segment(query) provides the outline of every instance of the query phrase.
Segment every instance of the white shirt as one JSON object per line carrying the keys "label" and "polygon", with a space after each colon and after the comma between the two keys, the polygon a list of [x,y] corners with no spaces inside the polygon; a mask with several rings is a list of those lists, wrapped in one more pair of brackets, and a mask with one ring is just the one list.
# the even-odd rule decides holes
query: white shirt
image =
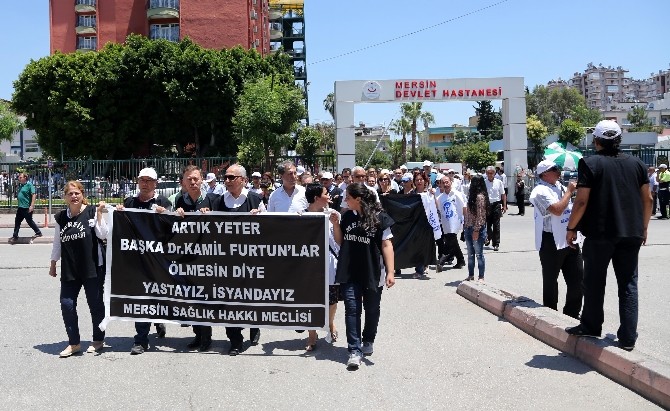
{"label": "white shirt", "polygon": [[[239,197],[235,198],[228,190],[223,195],[223,199],[225,204],[227,208],[234,209],[240,207],[247,199],[249,191],[247,188],[243,188],[240,193]],[[265,211],[265,205],[261,202],[258,208],[259,211]]]}
{"label": "white shirt", "polygon": [[214,187],[211,187],[208,183],[206,192],[221,195],[225,193],[226,191],[225,186],[222,185],[217,183]]}
{"label": "white shirt", "polygon": [[305,195],[305,188],[302,186],[296,185],[291,196],[289,196],[282,185],[271,193],[268,202],[267,211],[272,212],[302,212],[307,208],[308,204]]}
{"label": "white shirt", "polygon": [[436,200],[437,205],[440,216],[443,233],[458,233],[462,227],[463,221],[463,209],[468,205],[460,191],[456,191],[453,189],[448,193],[443,193],[438,196]]}
{"label": "white shirt", "polygon": [[485,176],[485,183],[487,190],[490,203],[502,201],[502,195],[504,195],[504,187],[503,183],[500,179],[494,178],[492,182]]}
{"label": "white shirt", "polygon": [[649,177],[649,184],[650,192],[657,192],[658,190],[658,183],[656,180],[657,173],[655,172],[650,176]]}
{"label": "white shirt", "polygon": [[500,174],[495,173],[495,179],[497,179],[501,181],[506,188],[507,184],[507,176],[504,173]]}

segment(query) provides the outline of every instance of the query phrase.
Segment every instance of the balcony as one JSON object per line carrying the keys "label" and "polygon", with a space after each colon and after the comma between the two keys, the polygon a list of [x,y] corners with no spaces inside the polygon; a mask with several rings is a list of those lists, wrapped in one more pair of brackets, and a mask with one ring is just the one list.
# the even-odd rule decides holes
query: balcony
{"label": "balcony", "polygon": [[96,10],[96,0],[76,0],[75,7],[75,12],[78,13],[91,12],[95,12]]}
{"label": "balcony", "polygon": [[179,24],[151,24],[150,27],[150,31],[149,35],[150,39],[163,39],[174,42],[178,42],[180,34],[179,29]]}
{"label": "balcony", "polygon": [[302,68],[301,66],[299,67],[294,67],[294,78],[297,79],[306,79],[306,71],[303,66]]}
{"label": "balcony", "polygon": [[92,51],[97,50],[97,37],[78,37],[77,40],[77,50],[80,51]]}
{"label": "balcony", "polygon": [[269,19],[270,21],[277,20],[281,19],[283,15],[282,11],[277,9],[270,9],[269,14]]}
{"label": "balcony", "polygon": [[147,18],[150,20],[173,19],[177,19],[181,16],[179,12],[180,8],[179,0],[150,0],[149,3],[147,13]]}
{"label": "balcony", "polygon": [[290,33],[288,34],[287,34],[286,38],[293,39],[299,39],[304,38],[304,29],[300,28],[296,28],[298,29],[292,29]]}
{"label": "balcony", "polygon": [[89,34],[95,34],[97,33],[96,15],[81,15],[77,17],[77,25],[75,30],[78,35]]}

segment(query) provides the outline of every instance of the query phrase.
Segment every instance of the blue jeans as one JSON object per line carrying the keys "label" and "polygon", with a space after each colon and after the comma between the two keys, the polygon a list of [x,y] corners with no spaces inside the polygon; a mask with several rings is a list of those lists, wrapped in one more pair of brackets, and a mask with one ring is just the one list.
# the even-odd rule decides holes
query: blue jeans
{"label": "blue jeans", "polygon": [[105,315],[105,310],[103,298],[104,281],[105,269],[103,265],[98,268],[98,277],[81,280],[61,281],[60,301],[63,319],[70,345],[76,345],[80,344],[80,334],[78,325],[77,300],[80,291],[83,286],[92,320],[93,332],[93,341],[103,341],[105,336],[105,332],[100,330],[99,325],[103,320]]}
{"label": "blue jeans", "polygon": [[[362,341],[371,343],[375,341],[380,314],[380,304],[383,287],[369,289],[365,289],[357,283],[350,282],[339,285],[344,299],[345,313],[345,323],[348,347],[348,351],[361,353]],[[365,321],[361,339],[361,317],[363,308],[365,311]]]}
{"label": "blue jeans", "polygon": [[486,238],[486,227],[484,226],[479,229],[479,236],[477,241],[473,241],[473,235],[474,227],[465,227],[465,237],[468,253],[468,275],[473,278],[474,274],[475,255],[477,259],[478,270],[480,279],[484,279],[485,267],[485,259],[483,253],[483,249]]}
{"label": "blue jeans", "polygon": [[642,241],[638,238],[596,238],[586,237],[583,248],[584,272],[583,284],[584,298],[584,305],[581,317],[581,324],[589,331],[600,335],[604,318],[603,306],[604,302],[607,270],[611,260],[618,286],[620,326],[617,332],[618,339],[625,344],[635,344],[637,339],[638,309],[638,256]]}

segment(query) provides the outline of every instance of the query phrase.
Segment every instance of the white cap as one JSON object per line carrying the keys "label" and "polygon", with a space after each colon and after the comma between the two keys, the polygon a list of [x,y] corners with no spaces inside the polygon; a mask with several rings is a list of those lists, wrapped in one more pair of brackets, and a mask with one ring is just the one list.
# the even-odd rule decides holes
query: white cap
{"label": "white cap", "polygon": [[209,173],[206,175],[205,182],[208,183],[216,179],[216,177],[214,173]]}
{"label": "white cap", "polygon": [[399,167],[400,170],[404,170],[407,171],[408,169],[406,165],[404,164]]}
{"label": "white cap", "polygon": [[665,164],[661,164],[657,167],[662,168],[666,168],[667,170],[667,165]]}
{"label": "white cap", "polygon": [[401,181],[402,182],[412,181],[413,179],[413,174],[411,173],[406,173],[402,176]]}
{"label": "white cap", "polygon": [[331,172],[327,172],[327,171],[322,173],[321,179],[333,179],[333,174]]}
{"label": "white cap", "polygon": [[426,159],[423,163],[423,164],[424,167],[429,166],[427,167],[432,167],[433,163],[431,161],[427,160]]}
{"label": "white cap", "polygon": [[435,169],[431,169],[431,173],[437,174],[437,170]]}
{"label": "white cap", "polygon": [[152,168],[143,168],[139,173],[138,178],[144,177],[148,177],[154,180],[157,180],[158,178],[156,171]]}
{"label": "white cap", "polygon": [[456,169],[455,171],[453,168],[449,168],[451,169],[447,170],[447,174],[452,173],[456,173]]}
{"label": "white cap", "polygon": [[305,168],[302,166],[297,166],[296,171],[296,172],[298,176],[302,175],[305,171]]}
{"label": "white cap", "polygon": [[613,139],[621,135],[622,131],[619,125],[615,121],[611,120],[601,120],[596,126],[593,132],[593,136],[597,138],[608,139]]}
{"label": "white cap", "polygon": [[255,171],[257,172],[253,172],[251,176],[253,177],[251,178],[256,177],[260,178],[262,177],[260,173],[261,172]]}
{"label": "white cap", "polygon": [[557,164],[550,160],[542,160],[537,166],[536,171],[536,175],[540,176],[542,174],[548,170],[552,168],[557,168]]}
{"label": "white cap", "polygon": [[380,172],[380,174],[391,174],[390,170],[384,168],[384,170],[383,168]]}

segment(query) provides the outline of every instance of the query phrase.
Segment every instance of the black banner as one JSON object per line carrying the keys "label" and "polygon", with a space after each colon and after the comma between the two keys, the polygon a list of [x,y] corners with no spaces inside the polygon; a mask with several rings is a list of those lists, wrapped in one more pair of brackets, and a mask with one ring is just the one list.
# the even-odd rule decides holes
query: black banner
{"label": "black banner", "polygon": [[395,222],[391,229],[393,234],[394,264],[396,269],[412,268],[421,265],[435,264],[435,243],[432,228],[428,221],[421,197],[417,194],[408,195],[396,194],[380,196],[382,206]]}
{"label": "black banner", "polygon": [[327,218],[324,214],[282,215],[270,213],[255,215],[244,213],[187,213],[184,218],[174,215],[127,209],[112,212],[111,237],[108,241],[108,262],[106,292],[107,321],[113,319],[158,321],[165,320],[191,324],[300,329],[324,328],[328,322],[327,241]]}

